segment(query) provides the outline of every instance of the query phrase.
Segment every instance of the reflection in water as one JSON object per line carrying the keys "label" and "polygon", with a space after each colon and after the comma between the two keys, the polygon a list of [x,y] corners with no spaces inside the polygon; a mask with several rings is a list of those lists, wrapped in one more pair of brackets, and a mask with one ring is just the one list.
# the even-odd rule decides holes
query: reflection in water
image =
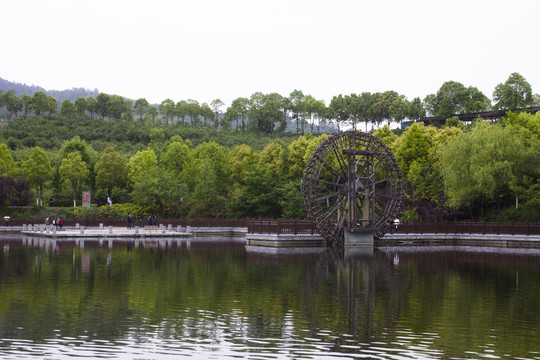
{"label": "reflection in water", "polygon": [[379,358],[383,359],[496,358],[540,358],[538,344],[540,312],[539,299],[540,253],[447,248],[407,251],[402,248],[381,249],[370,255],[347,255],[331,249],[323,254],[297,253],[275,255],[246,251],[242,243],[218,240],[108,241],[62,242],[49,239],[3,238],[3,252],[0,257],[0,358],[60,358],[83,357],[172,359],[182,355],[219,359],[232,358]]}

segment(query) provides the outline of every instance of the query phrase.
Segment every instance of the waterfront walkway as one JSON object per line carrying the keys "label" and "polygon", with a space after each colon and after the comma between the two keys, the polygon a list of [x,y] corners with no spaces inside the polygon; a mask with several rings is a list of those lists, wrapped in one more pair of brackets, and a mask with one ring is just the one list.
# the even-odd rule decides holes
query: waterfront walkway
{"label": "waterfront walkway", "polygon": [[[19,226],[0,226],[0,233],[19,233],[32,237],[38,237],[51,238],[59,240],[78,239],[94,240],[103,239],[132,239],[187,238],[234,237],[246,242],[246,246],[259,246],[273,248],[306,248],[311,247],[324,248],[328,244],[317,234],[301,234],[297,235],[285,234],[247,234],[247,228],[239,227],[175,227],[170,226],[152,227],[138,227],[130,229],[123,227],[93,227],[87,228],[65,227],[61,230],[55,231],[50,225],[48,232],[43,224],[31,228]],[[380,239],[375,240],[375,247],[401,246],[406,247],[453,246],[499,247],[504,248],[531,248],[540,249],[540,235],[511,235],[447,233],[449,234],[431,233],[416,234],[412,233],[397,233],[395,234],[387,234]]]}

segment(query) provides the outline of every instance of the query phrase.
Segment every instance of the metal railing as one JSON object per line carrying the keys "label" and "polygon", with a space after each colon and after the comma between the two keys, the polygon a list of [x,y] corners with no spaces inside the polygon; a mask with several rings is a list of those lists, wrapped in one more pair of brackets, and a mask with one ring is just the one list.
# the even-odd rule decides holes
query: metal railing
{"label": "metal railing", "polygon": [[[413,233],[423,234],[427,233],[444,234],[489,234],[512,235],[540,235],[540,223],[524,222],[483,222],[458,221],[454,222],[403,222],[391,229],[390,233],[398,233],[402,234]],[[313,234],[317,231],[310,221],[305,219],[236,219],[213,218],[193,219],[170,219],[159,218],[157,223],[166,225],[170,224],[175,227],[179,225],[183,227],[189,226],[196,227],[238,227],[247,228],[249,233],[276,234]],[[121,227],[127,226],[127,218],[105,218],[99,219],[69,218],[64,220],[64,226],[73,226],[77,224],[81,226],[90,227],[108,226]],[[11,218],[7,226],[21,226],[25,224],[36,224],[45,223],[45,219],[39,218]],[[148,219],[133,219],[132,226],[142,226],[149,225]]]}
{"label": "metal railing", "polygon": [[314,234],[316,230],[309,220],[301,219],[249,219],[247,227],[248,229],[248,233],[273,234],[295,234],[293,235],[302,234]]}
{"label": "metal railing", "polygon": [[540,223],[518,222],[482,222],[460,221],[454,222],[440,222],[436,223],[426,222],[404,222],[399,224],[396,228],[392,229],[391,233],[424,233],[447,234],[486,234],[509,235],[540,235]]}
{"label": "metal railing", "polygon": [[[179,225],[183,227],[189,226],[196,227],[247,227],[247,219],[226,219],[222,218],[212,219],[198,219],[158,218],[158,224],[168,225],[170,224],[174,227]],[[64,221],[64,226],[76,226],[76,224],[87,227],[99,227],[101,223],[105,227],[111,226],[118,227],[124,227],[128,225],[127,218],[66,218]],[[44,224],[46,219],[38,218],[12,218],[9,222],[8,226],[21,226],[24,224]],[[148,219],[133,219],[132,226],[143,226],[151,224]]]}

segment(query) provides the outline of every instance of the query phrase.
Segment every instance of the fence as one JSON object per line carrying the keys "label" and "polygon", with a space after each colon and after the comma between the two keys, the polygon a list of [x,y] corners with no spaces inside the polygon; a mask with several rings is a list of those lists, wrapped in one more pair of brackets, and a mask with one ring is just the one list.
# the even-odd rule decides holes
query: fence
{"label": "fence", "polygon": [[[247,219],[181,219],[175,218],[171,219],[165,218],[159,218],[157,223],[166,225],[170,224],[174,227],[179,225],[183,227],[189,226],[196,227],[247,227]],[[127,226],[127,218],[117,219],[119,218],[104,218],[100,219],[80,218],[68,218],[64,220],[64,226],[75,226],[76,224],[87,227],[99,227],[101,223],[106,227],[110,226],[119,227],[123,227]],[[45,219],[39,218],[27,218],[23,219],[19,218],[14,218],[9,221],[9,226],[21,226],[24,224],[36,224],[45,223]],[[149,219],[133,219],[132,226],[144,226],[149,224]]]}
{"label": "fence", "polygon": [[[396,228],[391,229],[391,233],[426,233],[449,234],[491,234],[514,235],[540,235],[540,223],[518,222],[480,222],[460,221],[458,222],[403,222]],[[199,219],[165,219],[159,218],[158,222],[164,225],[202,227],[247,227],[249,233],[288,234],[313,234],[317,231],[309,220],[301,219]],[[64,226],[73,226],[77,224],[87,227],[99,227],[99,225],[121,227],[127,226],[127,218],[118,219],[106,218],[100,219],[70,218],[64,220]],[[9,226],[21,226],[25,224],[34,224],[45,223],[44,219],[39,218],[29,219],[12,218],[9,222]],[[133,219],[132,226],[141,226],[148,225],[148,219]]]}
{"label": "fence", "polygon": [[309,220],[301,219],[249,219],[247,225],[248,233],[275,234],[309,234],[314,235],[315,230],[312,224]]}
{"label": "fence", "polygon": [[460,221],[456,222],[441,222],[437,223],[421,222],[403,222],[396,229],[392,229],[392,233],[414,233],[469,234],[486,234],[509,235],[540,235],[540,223],[518,222],[481,222]]}

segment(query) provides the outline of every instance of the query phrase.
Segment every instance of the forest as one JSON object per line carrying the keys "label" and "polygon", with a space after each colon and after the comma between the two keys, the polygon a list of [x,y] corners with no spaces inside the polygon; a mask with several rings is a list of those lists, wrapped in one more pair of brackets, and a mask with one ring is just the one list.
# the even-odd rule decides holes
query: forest
{"label": "forest", "polygon": [[[12,90],[0,92],[0,109],[7,119],[0,126],[0,204],[17,216],[31,216],[45,207],[70,209],[68,216],[124,216],[130,213],[137,217],[156,214],[165,217],[269,217],[304,218],[299,188],[305,162],[316,147],[331,132],[361,128],[382,140],[393,152],[400,166],[405,186],[405,206],[400,219],[433,221],[462,219],[507,220],[538,220],[540,212],[540,115],[515,110],[538,104],[538,98],[522,75],[515,73],[494,89],[493,102],[475,88],[451,81],[444,83],[437,93],[410,101],[393,91],[335,96],[328,106],[296,89],[287,98],[277,94],[254,93],[248,98],[236,98],[224,112],[221,100],[214,100],[210,105],[192,100],[174,102],[168,98],[158,105],[150,105],[144,98],[133,101],[120,96],[100,93],[95,97],[79,97],[73,102],[67,99],[59,104],[55,97],[40,90],[19,96]],[[478,120],[466,125],[451,115],[481,111],[489,109],[508,109],[507,116],[493,122]],[[426,126],[419,120],[427,115],[447,116],[446,125],[441,127]],[[92,207],[81,207],[81,191],[91,191]],[[417,121],[404,129],[398,125],[405,119]],[[103,206],[109,196],[113,206]]]}

